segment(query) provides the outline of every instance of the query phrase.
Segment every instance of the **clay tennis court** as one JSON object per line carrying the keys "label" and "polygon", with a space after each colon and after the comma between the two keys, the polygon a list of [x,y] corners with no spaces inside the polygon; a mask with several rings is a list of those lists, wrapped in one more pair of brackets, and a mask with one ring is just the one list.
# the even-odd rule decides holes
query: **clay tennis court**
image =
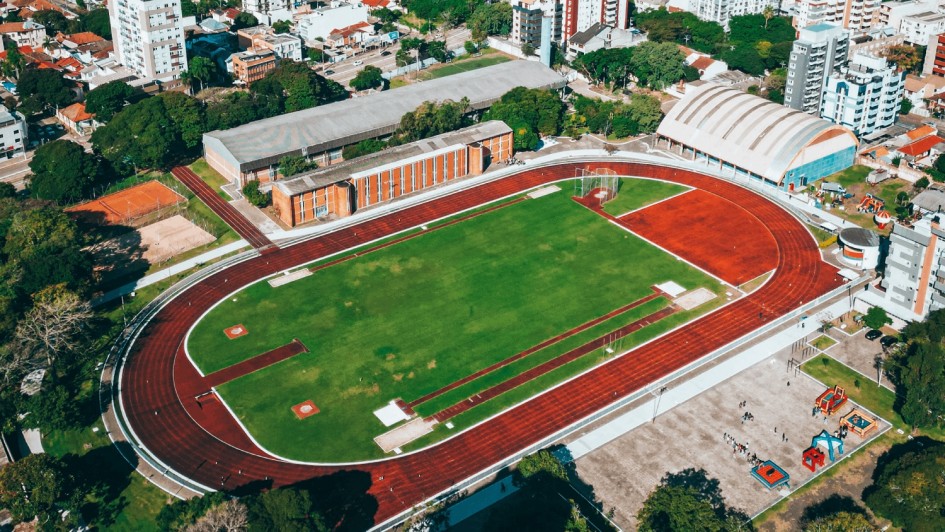
{"label": "clay tennis court", "polygon": [[66,209],[66,211],[90,223],[119,224],[141,217],[158,210],[185,201],[185,198],[156,180],[152,180],[112,194],[107,195],[92,201]]}
{"label": "clay tennis court", "polygon": [[774,269],[778,260],[778,246],[767,227],[744,208],[707,191],[696,189],[639,210],[619,218],[621,224],[647,240],[684,259],[734,286],[738,286]]}

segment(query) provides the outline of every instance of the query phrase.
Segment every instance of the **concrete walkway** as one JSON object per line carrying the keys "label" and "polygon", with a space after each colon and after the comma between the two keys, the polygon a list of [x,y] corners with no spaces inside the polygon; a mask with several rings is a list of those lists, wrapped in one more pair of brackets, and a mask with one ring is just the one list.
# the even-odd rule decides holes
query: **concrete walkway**
{"label": "concrete walkway", "polygon": [[239,240],[174,265],[112,290],[92,300],[91,305],[97,306],[152,284],[165,280],[215,259],[240,250],[249,246],[249,243],[244,240]]}

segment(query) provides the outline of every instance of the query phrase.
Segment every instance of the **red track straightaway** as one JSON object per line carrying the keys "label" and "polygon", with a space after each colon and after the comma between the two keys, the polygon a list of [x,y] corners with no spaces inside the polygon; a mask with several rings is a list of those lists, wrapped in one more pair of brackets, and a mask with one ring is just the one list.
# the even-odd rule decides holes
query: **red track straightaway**
{"label": "red track straightaway", "polygon": [[[386,521],[409,508],[591,414],[728,343],[842,284],[835,268],[823,262],[818,247],[800,222],[769,200],[733,184],[695,172],[642,163],[603,161],[590,163],[572,163],[532,169],[356,225],[240,263],[191,286],[157,313],[134,343],[123,370],[120,392],[124,414],[140,443],[166,465],[204,485],[215,488],[233,489],[253,483],[280,486],[306,481],[316,486],[327,478],[356,478],[343,495],[334,487],[326,489],[325,497],[337,494],[335,504],[344,508],[345,515],[331,516],[330,522],[357,529]],[[290,463],[266,456],[245,440],[231,435],[241,432],[234,419],[226,415],[191,416],[182,401],[193,404],[193,397],[179,397],[178,390],[193,389],[192,382],[200,376],[184,356],[182,346],[187,330],[208,308],[234,290],[269,275],[466,209],[550,182],[574,177],[578,170],[607,169],[618,175],[652,177],[691,186],[738,204],[765,225],[777,243],[777,268],[769,281],[757,291],[540,396],[531,399],[451,439],[423,451],[366,464],[323,466]],[[728,247],[726,234],[714,235],[721,254]]]}

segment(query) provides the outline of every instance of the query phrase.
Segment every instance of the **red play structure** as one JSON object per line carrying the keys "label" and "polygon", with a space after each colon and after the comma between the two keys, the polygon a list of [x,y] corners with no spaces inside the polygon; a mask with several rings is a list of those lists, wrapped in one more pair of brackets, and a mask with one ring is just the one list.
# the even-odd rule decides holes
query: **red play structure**
{"label": "red play structure", "polygon": [[831,415],[847,401],[847,396],[843,388],[837,385],[832,388],[828,389],[824,392],[816,399],[815,404],[821,411],[824,415]]}
{"label": "red play structure", "polygon": [[822,468],[825,464],[825,454],[815,447],[811,447],[804,451],[802,460],[802,464],[811,471],[814,472],[818,466]]}
{"label": "red play structure", "polygon": [[876,197],[871,194],[866,194],[856,209],[862,213],[874,214],[884,209],[884,201],[880,198]]}

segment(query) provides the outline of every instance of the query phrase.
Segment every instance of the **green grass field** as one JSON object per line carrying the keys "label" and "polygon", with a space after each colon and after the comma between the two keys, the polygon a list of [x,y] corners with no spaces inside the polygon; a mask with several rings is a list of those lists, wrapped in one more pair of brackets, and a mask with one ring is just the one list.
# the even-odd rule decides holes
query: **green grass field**
{"label": "green grass field", "polygon": [[[412,400],[648,294],[651,285],[672,279],[687,288],[703,286],[722,293],[717,282],[571,201],[569,183],[558,193],[534,200],[528,200],[345,262],[274,290],[264,281],[238,292],[210,312],[196,325],[187,342],[190,355],[205,373],[218,370],[299,338],[312,351],[219,386],[218,391],[261,445],[274,453],[295,459],[326,462],[362,460],[384,456],[372,439],[386,430],[371,412],[395,398]],[[545,349],[416,408],[426,416],[668,304],[660,298]],[[455,432],[603,360],[603,353],[589,355],[457,417]],[[720,298],[694,311],[673,315],[631,335],[624,348],[640,343],[722,303]],[[660,183],[635,181],[636,201],[647,203],[677,192]],[[311,398],[322,412],[299,422],[289,407]],[[228,341],[222,330],[238,323],[245,325],[250,334]],[[415,445],[423,445],[451,434],[442,428]]]}
{"label": "green grass field", "polygon": [[619,216],[651,204],[657,201],[676,195],[689,189],[684,186],[667,182],[638,179],[621,179],[619,187],[617,197],[603,205],[603,210],[609,214]]}

